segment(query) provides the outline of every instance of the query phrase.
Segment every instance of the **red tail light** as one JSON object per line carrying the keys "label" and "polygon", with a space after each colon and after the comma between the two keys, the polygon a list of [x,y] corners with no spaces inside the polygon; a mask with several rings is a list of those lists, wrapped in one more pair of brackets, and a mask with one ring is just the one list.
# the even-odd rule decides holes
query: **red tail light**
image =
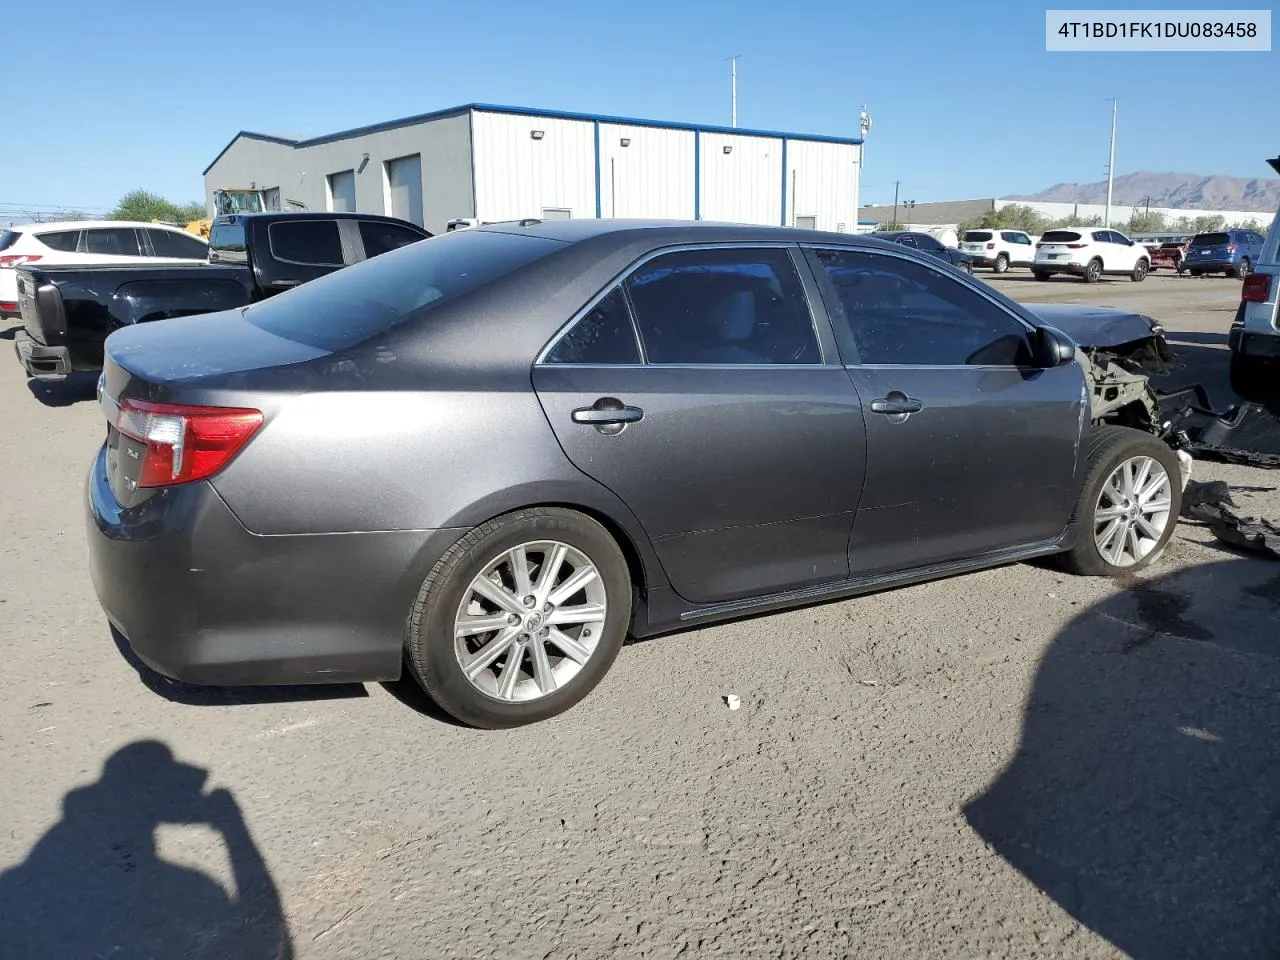
{"label": "red tail light", "polygon": [[14,268],[27,263],[33,263],[42,259],[42,255],[26,254],[20,254],[18,255],[0,255],[0,268]]}
{"label": "red tail light", "polygon": [[261,426],[264,414],[252,409],[175,405],[127,399],[120,403],[115,425],[120,432],[146,446],[136,483],[141,487],[155,487],[185,483],[206,478],[225,466]]}
{"label": "red tail light", "polygon": [[0,302],[0,313],[17,313],[19,310],[19,304],[15,302]]}
{"label": "red tail light", "polygon": [[994,242],[988,242],[986,245],[986,249],[990,250],[995,248],[995,246]]}
{"label": "red tail light", "polygon": [[1227,245],[1227,249],[1228,253],[1234,253],[1237,249],[1237,245],[1233,243]]}
{"label": "red tail light", "polygon": [[1245,278],[1242,289],[1242,301],[1247,302],[1263,303],[1268,300],[1270,293],[1271,275],[1259,273],[1250,275]]}
{"label": "red tail light", "polygon": [[1065,245],[1069,249],[1079,249],[1084,248],[1088,245],[1085,243],[1069,243]]}

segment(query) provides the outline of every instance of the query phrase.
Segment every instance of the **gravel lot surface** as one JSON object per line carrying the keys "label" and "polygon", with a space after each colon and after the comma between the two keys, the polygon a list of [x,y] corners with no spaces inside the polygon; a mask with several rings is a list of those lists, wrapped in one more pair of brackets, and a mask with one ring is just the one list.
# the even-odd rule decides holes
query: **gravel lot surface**
{"label": "gravel lot surface", "polygon": [[[9,355],[0,356],[0,429],[4,434],[0,519],[0,633],[6,682],[0,706],[0,956],[72,958],[871,957],[1280,957],[1280,563],[1242,557],[1186,523],[1155,570],[1130,583],[1073,578],[1026,564],[630,645],[590,698],[559,719],[510,732],[476,732],[445,723],[409,685],[224,691],[175,687],[136,667],[119,650],[91,592],[83,548],[81,483],[103,428],[90,383],[29,387]],[[1189,367],[1165,385],[1204,381],[1227,404],[1225,333],[1239,296],[1239,281],[1183,278],[1037,283],[1018,270],[992,282],[1019,300],[1095,302],[1138,309],[1160,318]],[[1280,472],[1198,462],[1195,476],[1246,486],[1280,486]],[[1244,512],[1280,518],[1280,493],[1239,493]]]}

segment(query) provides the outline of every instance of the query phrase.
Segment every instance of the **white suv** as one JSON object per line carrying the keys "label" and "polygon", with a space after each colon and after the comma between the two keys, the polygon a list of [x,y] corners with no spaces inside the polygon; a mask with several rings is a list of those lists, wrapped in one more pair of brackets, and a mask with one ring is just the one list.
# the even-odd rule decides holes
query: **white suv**
{"label": "white suv", "polygon": [[1146,247],[1109,228],[1072,227],[1045,231],[1037,244],[1033,272],[1036,280],[1046,280],[1055,273],[1064,273],[1079,276],[1087,283],[1097,282],[1103,274],[1128,275],[1135,283],[1144,280],[1150,268],[1150,254]]}
{"label": "white suv", "polygon": [[973,266],[990,266],[995,273],[1005,273],[1010,266],[1032,266],[1035,258],[1034,239],[1024,231],[993,228],[966,230],[959,245],[960,250],[968,256]]}
{"label": "white suv", "polygon": [[[1280,396],[1280,298],[1280,207],[1272,222],[1251,273],[1244,279],[1240,303],[1228,335],[1230,354],[1230,376],[1232,389],[1245,400],[1267,401]],[[1266,161],[1280,175],[1280,156]]]}
{"label": "white suv", "polygon": [[77,264],[150,263],[181,263],[208,259],[208,246],[206,242],[182,229],[161,224],[123,221],[86,221],[31,224],[0,229],[0,320],[19,316],[16,268],[25,263],[39,262],[43,265]]}

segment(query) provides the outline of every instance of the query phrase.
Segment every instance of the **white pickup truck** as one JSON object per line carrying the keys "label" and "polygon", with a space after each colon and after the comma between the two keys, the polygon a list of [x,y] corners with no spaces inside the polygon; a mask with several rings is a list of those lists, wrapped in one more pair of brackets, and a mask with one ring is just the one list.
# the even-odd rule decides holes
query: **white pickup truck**
{"label": "white pickup truck", "polygon": [[[1271,224],[1252,273],[1244,278],[1240,303],[1228,335],[1230,351],[1230,377],[1233,390],[1244,399],[1262,402],[1280,397],[1280,312],[1276,309],[1280,296],[1280,208]],[[1280,155],[1266,161],[1280,175]]]}

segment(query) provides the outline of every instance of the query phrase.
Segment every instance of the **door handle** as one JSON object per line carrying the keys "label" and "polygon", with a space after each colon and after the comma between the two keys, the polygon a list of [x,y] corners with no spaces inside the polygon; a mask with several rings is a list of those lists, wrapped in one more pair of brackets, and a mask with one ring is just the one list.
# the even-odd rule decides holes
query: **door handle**
{"label": "door handle", "polygon": [[895,391],[889,397],[873,400],[871,404],[871,411],[878,413],[892,415],[906,415],[918,412],[923,408],[923,404],[920,400],[908,397]]}
{"label": "door handle", "polygon": [[575,423],[589,424],[594,426],[602,433],[615,434],[621,431],[627,424],[643,419],[643,410],[637,407],[630,406],[613,397],[599,398],[591,407],[578,408],[572,411],[572,418]]}

